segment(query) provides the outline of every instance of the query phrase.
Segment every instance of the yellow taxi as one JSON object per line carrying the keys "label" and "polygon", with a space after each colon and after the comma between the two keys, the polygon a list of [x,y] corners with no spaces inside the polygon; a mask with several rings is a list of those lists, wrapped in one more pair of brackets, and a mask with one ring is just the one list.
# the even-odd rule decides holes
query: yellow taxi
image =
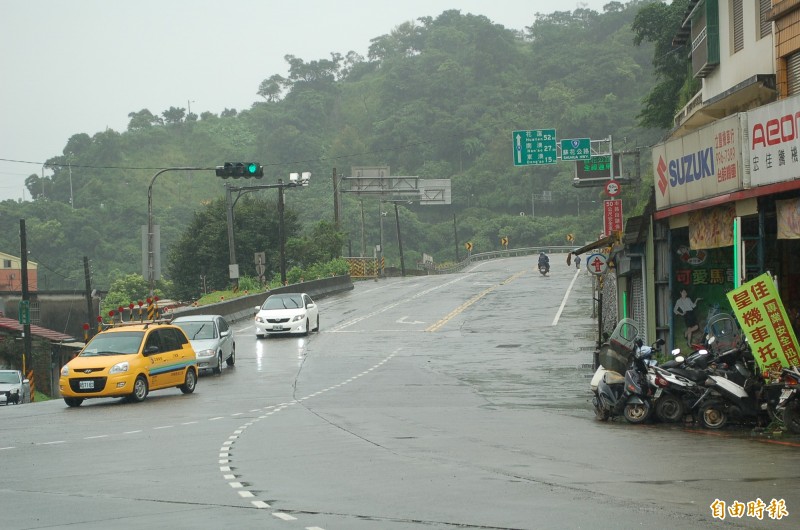
{"label": "yellow taxi", "polygon": [[196,355],[187,337],[182,329],[165,321],[144,321],[122,324],[103,330],[91,339],[76,357],[62,367],[59,383],[61,394],[66,404],[71,407],[80,406],[84,400],[90,398],[125,397],[134,402],[142,402],[152,390],[177,387],[185,394],[192,393],[196,386],[198,373]]}

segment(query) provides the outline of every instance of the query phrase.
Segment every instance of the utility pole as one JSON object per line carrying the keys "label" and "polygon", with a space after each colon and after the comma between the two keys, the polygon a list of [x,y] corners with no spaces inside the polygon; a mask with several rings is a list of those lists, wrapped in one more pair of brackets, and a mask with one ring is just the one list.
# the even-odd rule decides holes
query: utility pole
{"label": "utility pole", "polygon": [[91,331],[96,315],[94,313],[91,291],[91,278],[88,257],[84,256],[83,261],[84,265],[85,283],[85,295],[87,306],[87,323],[89,323],[89,328]]}
{"label": "utility pole", "polygon": [[27,305],[28,314],[23,323],[23,345],[24,351],[22,361],[22,366],[23,376],[26,376],[27,369],[26,366],[26,359],[31,356],[32,346],[30,315],[29,309],[30,299],[28,287],[28,270],[27,249],[25,220],[20,218],[21,265],[21,283],[22,301],[21,308]]}

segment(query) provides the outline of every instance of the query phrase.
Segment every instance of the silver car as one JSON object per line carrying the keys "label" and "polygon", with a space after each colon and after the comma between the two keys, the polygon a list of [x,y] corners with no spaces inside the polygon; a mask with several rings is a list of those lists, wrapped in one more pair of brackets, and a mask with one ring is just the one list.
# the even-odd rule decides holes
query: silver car
{"label": "silver car", "polygon": [[21,371],[17,370],[0,370],[0,404],[19,404],[31,402],[31,392],[29,380],[23,376]]}
{"label": "silver car", "polygon": [[172,324],[179,326],[186,334],[196,354],[198,369],[202,371],[210,371],[216,374],[220,374],[223,362],[229,367],[235,366],[235,339],[233,331],[225,318],[220,315],[190,315],[188,316],[179,316],[172,320]]}

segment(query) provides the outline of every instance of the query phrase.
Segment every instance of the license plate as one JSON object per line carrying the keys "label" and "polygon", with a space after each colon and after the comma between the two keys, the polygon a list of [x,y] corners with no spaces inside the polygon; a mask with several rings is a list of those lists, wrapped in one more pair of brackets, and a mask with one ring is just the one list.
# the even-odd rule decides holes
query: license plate
{"label": "license plate", "polygon": [[654,399],[658,399],[660,396],[662,392],[662,389],[660,388],[658,388],[655,393],[654,395]]}
{"label": "license plate", "polygon": [[273,325],[273,330],[281,330],[283,329],[282,325],[275,324],[277,325]]}
{"label": "license plate", "polygon": [[79,389],[85,390],[89,390],[94,389],[94,381],[89,380],[91,381],[79,381]]}

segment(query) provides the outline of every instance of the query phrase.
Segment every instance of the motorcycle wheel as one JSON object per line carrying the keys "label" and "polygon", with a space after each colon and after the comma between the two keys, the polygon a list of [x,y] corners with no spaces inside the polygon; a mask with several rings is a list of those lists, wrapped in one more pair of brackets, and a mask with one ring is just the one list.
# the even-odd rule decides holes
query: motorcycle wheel
{"label": "motorcycle wheel", "polygon": [[597,397],[594,397],[592,401],[593,406],[596,418],[601,421],[607,421],[610,416],[609,412],[601,406]]}
{"label": "motorcycle wheel", "polygon": [[795,434],[800,434],[800,405],[796,401],[784,409],[783,416],[783,421],[786,429]]}
{"label": "motorcycle wheel", "polygon": [[710,429],[719,429],[725,426],[728,420],[728,415],[722,402],[712,401],[701,406],[699,413],[700,420],[703,426]]}
{"label": "motorcycle wheel", "polygon": [[681,421],[685,414],[685,408],[683,402],[675,396],[669,394],[665,394],[658,399],[656,403],[655,410],[656,417],[662,422],[673,423]]}
{"label": "motorcycle wheel", "polygon": [[629,423],[636,424],[640,424],[647,420],[650,415],[651,408],[649,402],[642,403],[632,403],[626,404],[622,414]]}

